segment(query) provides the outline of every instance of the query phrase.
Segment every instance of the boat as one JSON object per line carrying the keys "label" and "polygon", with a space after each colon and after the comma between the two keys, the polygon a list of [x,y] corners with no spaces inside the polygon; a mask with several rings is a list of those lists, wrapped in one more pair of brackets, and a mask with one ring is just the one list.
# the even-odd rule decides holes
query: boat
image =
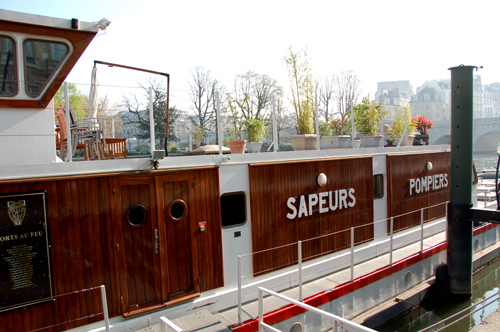
{"label": "boat", "polygon": [[[102,155],[89,161],[63,162],[55,152],[64,145],[64,125],[55,131],[55,113],[65,111],[61,121],[71,119],[66,106],[54,105],[53,96],[99,30],[105,28],[109,21],[103,20],[97,24],[0,10],[1,80],[0,119],[0,240],[1,270],[0,331],[63,330],[102,330],[108,316],[115,331],[144,327],[161,316],[173,319],[205,310],[211,314],[232,310],[257,299],[257,286],[279,291],[298,286],[297,263],[309,263],[310,272],[303,281],[312,281],[351,265],[356,249],[358,263],[384,255],[411,242],[422,240],[422,250],[390,265],[327,291],[323,290],[302,301],[320,306],[357,291],[361,294],[341,315],[348,318],[376,304],[363,287],[367,285],[380,289],[379,281],[393,277],[404,290],[412,283],[408,268],[423,261],[430,262],[425,268],[434,273],[447,251],[442,243],[423,250],[424,230],[426,238],[442,235],[445,227],[446,204],[450,196],[450,151],[448,145],[227,154],[199,154],[163,158],[162,152],[154,151],[149,158],[124,158],[123,151],[112,157],[106,147],[123,143],[106,137],[70,144],[71,135],[66,135],[67,150],[83,145],[88,157]],[[234,330],[245,331],[256,330],[256,317],[240,313],[238,319],[225,324]],[[273,313],[276,324],[299,319],[300,312],[289,306],[285,315]],[[495,226],[488,225],[476,234],[495,232]],[[415,272],[413,283],[426,277]],[[486,241],[477,245],[482,248],[492,244]]]}

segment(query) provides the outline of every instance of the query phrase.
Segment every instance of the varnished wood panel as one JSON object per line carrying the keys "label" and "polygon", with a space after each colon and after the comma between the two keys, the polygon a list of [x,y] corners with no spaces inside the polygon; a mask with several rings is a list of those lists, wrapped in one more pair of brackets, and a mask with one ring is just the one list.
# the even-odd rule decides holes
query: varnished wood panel
{"label": "varnished wood panel", "polygon": [[[253,260],[254,274],[261,274],[297,263],[297,241],[302,240],[303,260],[310,259],[348,247],[350,242],[350,227],[357,227],[355,231],[355,243],[373,239],[373,226],[360,227],[373,222],[373,190],[372,157],[360,157],[325,160],[249,165],[252,234]],[[298,207],[301,195],[308,201],[308,195],[337,191],[350,188],[354,189],[355,204],[351,207],[320,213],[318,205],[314,206],[312,215],[290,218],[286,215],[291,211],[286,203],[289,197],[297,198],[294,206]],[[324,173],[328,180],[326,185],[322,187],[317,184],[317,175]],[[265,250],[281,246],[284,248],[270,251]]]}
{"label": "varnished wood panel", "polygon": [[[394,155],[388,155],[386,164],[387,170],[387,185],[388,217],[394,217],[394,230],[397,231],[421,224],[421,214],[420,209],[446,202],[450,200],[450,169],[451,157],[450,152],[432,152],[430,153],[422,153]],[[439,174],[447,174],[446,178],[448,183],[447,187],[440,188],[418,193],[413,189],[410,196],[410,179],[413,179],[437,175]],[[434,208],[424,210],[424,222],[426,222],[445,215],[446,210],[445,204],[439,206]],[[431,162],[433,166],[431,171],[426,171],[426,166],[427,162]],[[388,222],[388,232],[390,232],[390,225]],[[409,213],[416,210],[418,212]],[[402,217],[395,217],[403,215]]]}
{"label": "varnished wood panel", "polygon": [[[175,176],[190,173],[193,181],[187,184],[193,192],[193,198],[189,205],[193,225],[197,225],[198,221],[207,221],[207,229],[203,233],[193,227],[194,244],[198,249],[194,258],[200,285],[199,289],[203,291],[223,286],[222,254],[218,168],[213,168],[185,170],[181,170],[107,174],[70,176],[39,179],[0,181],[0,193],[6,193],[39,190],[47,190],[48,218],[53,285],[56,297],[55,301],[6,312],[0,314],[0,331],[30,331],[55,325],[43,331],[61,331],[102,320],[102,315],[90,316],[102,312],[100,289],[74,294],[72,292],[105,284],[110,317],[123,314],[120,303],[121,289],[127,270],[120,257],[124,252],[124,242],[123,219],[117,216],[117,211],[113,207],[113,196],[119,188],[114,188],[113,184],[117,178],[150,177],[154,186],[154,177],[169,175]],[[159,271],[154,275],[142,275],[147,280],[160,280]],[[140,241],[153,233],[139,235]],[[155,191],[151,187],[150,196],[156,199]],[[141,294],[151,296],[150,290],[144,290]],[[167,256],[167,249],[161,248],[163,254]],[[131,194],[143,191],[140,187]]]}

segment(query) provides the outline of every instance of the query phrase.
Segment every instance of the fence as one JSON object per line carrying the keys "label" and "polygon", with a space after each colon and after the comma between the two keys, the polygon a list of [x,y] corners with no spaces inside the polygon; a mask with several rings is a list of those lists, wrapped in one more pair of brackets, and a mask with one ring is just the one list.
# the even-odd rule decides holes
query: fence
{"label": "fence", "polygon": [[[352,322],[348,320],[338,316],[332,314],[317,308],[292,299],[288,297],[266,289],[258,286],[258,297],[259,319],[259,331],[262,332],[266,329],[276,332],[281,332],[281,331],[263,322],[264,309],[263,306],[263,294],[264,292],[281,299],[289,302],[300,307],[328,318],[332,319],[333,323],[333,332],[337,332],[339,327],[341,327],[341,331],[364,332],[376,332],[376,331],[358,324]],[[344,326],[350,329],[344,329]]]}
{"label": "fence", "polygon": [[[321,264],[330,263],[334,260],[344,258],[349,254],[350,260],[349,266],[350,270],[350,281],[354,281],[355,253],[355,246],[366,242],[361,242],[355,243],[354,238],[355,229],[362,227],[374,227],[375,224],[390,221],[389,244],[387,251],[382,250],[381,254],[389,253],[389,266],[393,265],[394,239],[394,218],[403,217],[420,211],[420,229],[419,233],[420,251],[422,252],[424,248],[424,219],[424,210],[446,205],[445,215],[434,219],[444,218],[446,220],[448,214],[447,203],[446,202],[413,211],[369,224],[355,227],[338,232],[328,234],[283,246],[265,250],[270,251],[280,249],[284,247],[297,245],[298,260],[297,261],[298,268],[285,273],[291,275],[298,272],[298,281],[299,301],[303,301],[303,288],[304,270]],[[312,263],[305,267],[303,266],[302,247],[304,243],[316,240],[330,236],[337,236],[342,233],[346,233],[350,233],[350,246],[338,249],[337,252],[346,249],[350,249],[348,253],[328,258],[320,262]],[[242,259],[245,257],[251,257],[262,252],[264,251],[238,256],[238,324],[242,324],[242,312],[246,314],[249,318],[256,319],[242,307],[242,291],[243,289],[242,280],[244,276],[242,272]],[[323,274],[315,274],[311,279],[320,277],[328,274],[334,272],[333,270],[325,270]],[[308,260],[334,252],[332,251],[308,257]],[[375,245],[382,244],[388,240],[385,236],[384,239],[373,244]],[[254,283],[250,286],[256,286],[266,281],[266,279]],[[404,247],[415,243],[415,241],[403,244]],[[343,268],[340,263],[335,271],[341,270]],[[411,228],[410,227],[398,230],[401,231]],[[359,260],[359,264],[364,260]],[[372,257],[368,257],[365,261]]]}
{"label": "fence", "polygon": [[102,314],[104,319],[104,325],[106,332],[110,331],[108,310],[107,305],[107,301],[105,287],[104,285],[95,287],[57,295],[53,298],[63,297],[64,296],[73,295],[85,292],[93,291],[99,289],[100,289],[101,300],[102,306],[102,312],[90,314],[83,317],[73,319],[62,322],[33,330],[30,330],[30,332],[41,331],[65,324],[66,324],[66,328],[69,328],[68,323],[70,323],[94,317]]}

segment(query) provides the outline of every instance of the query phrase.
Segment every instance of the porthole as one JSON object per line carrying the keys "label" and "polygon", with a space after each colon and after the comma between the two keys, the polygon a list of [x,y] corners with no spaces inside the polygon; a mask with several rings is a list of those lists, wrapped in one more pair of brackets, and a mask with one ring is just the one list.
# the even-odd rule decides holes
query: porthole
{"label": "porthole", "polygon": [[176,222],[182,221],[187,216],[188,210],[187,204],[182,200],[180,199],[176,199],[169,204],[167,213],[168,213],[169,218]]}
{"label": "porthole", "polygon": [[405,279],[404,281],[406,286],[410,286],[410,285],[412,282],[412,274],[409,270],[405,275]]}
{"label": "porthole", "polygon": [[140,204],[133,204],[127,209],[125,217],[126,217],[126,221],[132,226],[140,226],[146,223],[146,222],[148,218],[148,212],[146,208],[142,205]]}

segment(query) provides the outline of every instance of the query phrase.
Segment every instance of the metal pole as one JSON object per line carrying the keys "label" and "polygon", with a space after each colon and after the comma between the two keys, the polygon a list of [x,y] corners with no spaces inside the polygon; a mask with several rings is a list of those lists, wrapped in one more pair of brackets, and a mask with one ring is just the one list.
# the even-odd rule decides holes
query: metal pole
{"label": "metal pole", "polygon": [[383,103],[380,108],[380,124],[381,142],[381,146],[378,147],[384,147],[384,142],[385,142],[384,138],[383,125]]}
{"label": "metal pole", "polygon": [[71,115],[69,97],[69,93],[68,84],[65,80],[64,84],[65,106],[64,106],[66,113],[65,111],[66,125],[66,141],[67,149],[66,162],[72,162],[72,157],[73,153],[72,148],[72,143],[71,122]]}
{"label": "metal pole", "polygon": [[241,298],[242,288],[241,282],[242,274],[242,266],[241,262],[242,258],[241,255],[238,255],[238,325],[241,325],[242,319],[241,321],[242,302]]}
{"label": "metal pole", "polygon": [[351,227],[351,282],[353,281],[354,277],[354,227]]}
{"label": "metal pole", "polygon": [[110,331],[109,324],[109,317],[107,305],[107,301],[105,287],[106,286],[102,285],[100,287],[101,291],[101,295],[103,310],[104,322],[105,320],[105,326],[106,332],[108,332]]}
{"label": "metal pole", "polygon": [[[154,128],[155,128],[154,124],[153,103],[153,93],[151,85],[149,88],[149,112],[150,132],[150,149],[151,157],[153,154],[154,149],[155,151],[155,139]],[[166,151],[167,147],[165,147]]]}
{"label": "metal pole", "polygon": [[258,316],[259,321],[259,325],[258,327],[260,332],[264,332],[264,328],[262,324],[263,322],[263,294],[262,290],[259,289],[258,292],[258,312],[259,318]]}
{"label": "metal pole", "polygon": [[298,275],[299,281],[299,301],[303,302],[302,283],[302,248],[301,241],[298,241],[298,269],[299,277]]}
{"label": "metal pole", "polygon": [[319,124],[318,108],[317,97],[317,93],[316,91],[315,102],[315,113],[316,131],[316,137],[317,143],[316,150],[320,150],[320,141]]}
{"label": "metal pole", "polygon": [[393,259],[393,217],[391,217],[390,220],[390,264],[392,267]]}
{"label": "metal pole", "polygon": [[275,102],[275,98],[273,95],[272,104],[272,110],[273,130],[273,151],[277,153],[279,145],[278,138],[277,126],[276,111]]}
{"label": "metal pole", "polygon": [[424,210],[422,207],[421,212],[421,252],[423,252],[424,248]]}
{"label": "metal pole", "polygon": [[355,118],[353,109],[353,105],[351,103],[351,127],[352,145],[352,149],[355,149],[355,139],[356,133],[355,122]]}
{"label": "metal pole", "polygon": [[472,278],[473,224],[471,220],[472,194],[472,172],[473,110],[473,71],[475,66],[460,66],[451,68],[451,107],[452,111],[451,122],[451,155],[450,188],[451,188],[447,222],[447,234],[448,242],[447,259],[449,292],[454,295],[464,296],[464,298],[470,298],[472,291]]}
{"label": "metal pole", "polygon": [[404,109],[405,123],[405,132],[406,146],[409,146],[408,139],[408,135],[407,118],[407,108],[405,105]]}
{"label": "metal pole", "polygon": [[219,151],[219,155],[221,155],[223,154],[222,149],[222,145],[223,141],[222,140],[222,136],[220,112],[220,107],[219,92],[217,91],[215,92],[216,102],[216,109],[217,115],[216,113],[217,119],[217,131],[218,139]]}

